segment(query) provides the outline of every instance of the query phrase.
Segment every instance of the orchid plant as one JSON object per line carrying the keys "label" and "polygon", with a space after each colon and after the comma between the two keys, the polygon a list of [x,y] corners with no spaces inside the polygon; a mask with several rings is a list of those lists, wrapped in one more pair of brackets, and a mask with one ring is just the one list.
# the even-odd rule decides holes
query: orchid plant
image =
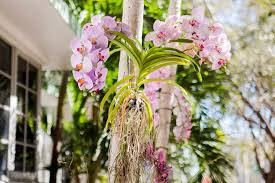
{"label": "orchid plant", "polygon": [[[144,47],[141,43],[132,36],[128,25],[121,22],[116,22],[115,18],[107,16],[103,17],[97,15],[91,18],[91,22],[83,26],[81,38],[75,38],[71,43],[73,54],[71,58],[71,63],[74,69],[73,75],[80,89],[97,94],[104,86],[108,71],[104,64],[113,53],[121,51],[125,51],[127,55],[135,67],[135,73],[126,76],[112,86],[101,101],[100,108],[102,110],[106,102],[112,93],[117,92],[110,103],[106,129],[110,123],[114,129],[118,120],[127,120],[129,114],[124,114],[125,118],[121,117],[122,106],[126,106],[123,110],[130,111],[140,111],[145,114],[147,131],[149,135],[153,135],[154,127],[158,126],[159,92],[164,82],[175,88],[173,94],[175,99],[173,113],[176,117],[176,126],[173,130],[176,140],[188,139],[190,135],[192,126],[191,121],[190,98],[184,88],[171,79],[171,74],[168,66],[175,65],[191,66],[195,68],[199,80],[202,81],[202,77],[200,73],[200,65],[205,64],[209,65],[210,69],[218,69],[225,65],[230,58],[230,44],[221,24],[213,22],[204,16],[203,8],[194,8],[191,15],[178,17],[174,16],[169,17],[164,21],[155,21],[153,28],[153,32],[148,33],[144,40],[148,42],[153,41],[153,46]],[[161,166],[167,167],[162,172],[157,171],[156,182],[166,182],[170,173],[170,168],[163,164],[164,160],[160,158]],[[163,157],[158,153],[157,157]],[[158,163],[155,163],[159,171]],[[122,128],[123,124],[118,127]],[[132,110],[131,107],[137,109]]]}

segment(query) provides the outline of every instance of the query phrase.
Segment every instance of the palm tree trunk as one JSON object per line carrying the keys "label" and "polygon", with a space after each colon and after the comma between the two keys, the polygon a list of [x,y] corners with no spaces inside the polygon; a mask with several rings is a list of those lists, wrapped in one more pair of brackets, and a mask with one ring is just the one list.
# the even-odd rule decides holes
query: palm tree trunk
{"label": "palm tree trunk", "polygon": [[62,78],[61,85],[59,91],[58,103],[57,110],[56,126],[55,129],[53,136],[53,141],[54,139],[53,146],[52,155],[50,171],[50,183],[56,183],[56,177],[58,169],[58,163],[57,158],[58,160],[58,155],[60,151],[59,143],[61,143],[62,125],[63,111],[63,107],[66,94],[67,85],[68,81],[69,71],[64,71]]}
{"label": "palm tree trunk", "polygon": [[[165,84],[161,89],[160,98],[160,111],[159,109],[160,121],[158,126],[156,129],[156,136],[157,134],[156,141],[156,147],[163,149],[165,153],[168,147],[169,134],[170,130],[170,126],[172,111],[171,111],[173,99],[173,87],[170,85]],[[174,16],[172,15],[180,16],[181,10],[181,0],[170,0],[168,12],[168,16]],[[170,67],[171,79],[175,81],[176,69],[177,71],[177,66],[168,66]]]}
{"label": "palm tree trunk", "polygon": [[[124,0],[123,3],[123,14],[122,21],[130,26],[131,33],[140,41],[141,41],[142,37],[143,17],[144,5],[144,1],[142,0]],[[109,164],[109,181],[110,183],[114,183],[115,181],[115,171],[110,170],[110,167],[112,167],[119,152],[119,134],[112,131],[112,135],[109,156],[110,161]],[[134,72],[134,67],[132,63],[128,61],[125,52],[121,52],[119,65],[119,69],[118,80],[122,79],[124,76],[135,73]]]}

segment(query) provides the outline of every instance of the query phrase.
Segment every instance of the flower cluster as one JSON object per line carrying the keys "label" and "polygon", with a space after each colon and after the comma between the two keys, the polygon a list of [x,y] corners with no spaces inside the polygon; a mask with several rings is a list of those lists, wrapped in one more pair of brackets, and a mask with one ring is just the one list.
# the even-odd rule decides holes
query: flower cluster
{"label": "flower cluster", "polygon": [[[183,95],[182,94],[182,93],[179,89],[175,87],[173,94],[174,95],[173,104],[173,113],[176,117],[176,125],[173,130],[173,132],[177,141],[183,140],[188,140],[190,136],[191,132],[192,125],[191,120],[191,112],[190,105]],[[156,128],[159,124],[160,119],[158,111],[159,109],[159,104],[160,90],[163,84],[164,83],[158,82],[151,82],[153,83],[146,84],[145,87],[145,93],[151,103],[153,113],[154,125]],[[163,67],[151,73],[148,77],[151,78],[161,78],[166,79],[170,77],[170,71],[168,67]]]}
{"label": "flower cluster", "polygon": [[[153,29],[154,31],[147,34],[144,40],[153,41],[155,46],[162,46],[162,45],[175,48],[192,57],[199,56],[201,65],[203,62],[210,63],[213,69],[218,69],[226,64],[227,60],[230,59],[231,55],[230,51],[231,47],[230,43],[225,33],[221,24],[210,21],[208,18],[204,17],[204,10],[201,8],[196,8],[192,10],[192,15],[178,17],[174,16],[168,17],[164,22],[158,20],[154,22]],[[175,88],[174,97],[174,106],[173,113],[176,117],[176,126],[173,130],[176,140],[189,139],[192,127],[191,118],[190,105],[181,93]],[[159,121],[159,116],[157,112],[159,108],[159,91],[162,86],[158,83],[152,83],[145,85],[145,93],[151,102],[154,114],[154,123],[156,127]],[[170,72],[169,68],[162,68],[155,71],[149,75],[149,78],[160,78],[164,79],[170,77]],[[191,43],[170,42],[179,39],[188,39],[193,41]]]}
{"label": "flower cluster", "polygon": [[208,18],[204,17],[204,12],[203,8],[196,8],[192,10],[192,15],[182,16],[177,18],[176,16],[168,17],[164,22],[156,20],[153,27],[154,31],[147,34],[145,38],[148,41],[153,41],[155,46],[159,46],[164,45],[168,43],[172,40],[183,39],[188,39],[194,41],[191,43],[173,43],[173,47],[175,47],[181,51],[193,57],[196,55],[201,58],[200,63],[206,62],[210,63],[213,69],[218,69],[224,65],[230,59],[231,55],[230,51],[231,47],[230,43],[225,33],[221,24],[210,21]]}
{"label": "flower cluster", "polygon": [[155,183],[168,183],[168,179],[172,172],[172,168],[169,166],[168,165],[166,160],[164,151],[160,149],[159,150],[155,150],[152,144],[148,144],[146,148],[145,154],[147,159],[153,163],[155,165],[156,169]]}
{"label": "flower cluster", "polygon": [[189,102],[184,97],[179,89],[175,88],[174,93],[173,113],[176,117],[176,125],[173,130],[174,135],[177,141],[184,140],[182,139],[187,140],[190,138],[192,126],[191,119],[191,107]]}
{"label": "flower cluster", "polygon": [[[190,138],[192,126],[191,119],[191,106],[190,104],[183,95],[181,91],[177,88],[175,87],[173,94],[173,113],[176,117],[176,125],[173,130],[173,133],[177,141],[186,140]],[[150,83],[145,85],[145,93],[151,103],[153,113],[154,125],[156,128],[159,124],[160,119],[158,111],[159,109],[159,104],[160,90],[162,86],[162,83],[154,82],[155,83]],[[169,68],[165,67],[155,71],[148,76],[151,78],[169,78],[170,74],[169,72]]]}
{"label": "flower cluster", "polygon": [[73,71],[73,75],[78,84],[80,90],[86,90],[90,92],[97,92],[101,90],[104,86],[106,77],[108,70],[104,66],[104,62],[108,59],[109,55],[108,42],[116,37],[112,33],[111,35],[110,31],[117,31],[123,33],[129,37],[131,35],[129,30],[129,26],[125,24],[120,22],[116,22],[114,18],[109,16],[102,17],[98,16],[93,16],[90,23],[85,24],[82,30],[82,35],[80,38],[76,38],[71,41],[71,47],[73,54],[71,57],[71,64],[74,69]]}

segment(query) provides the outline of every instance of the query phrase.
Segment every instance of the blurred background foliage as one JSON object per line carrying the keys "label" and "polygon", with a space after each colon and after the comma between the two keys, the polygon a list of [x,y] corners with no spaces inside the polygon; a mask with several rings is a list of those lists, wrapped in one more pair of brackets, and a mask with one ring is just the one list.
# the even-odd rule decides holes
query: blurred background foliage
{"label": "blurred background foliage", "polygon": [[[189,91],[194,98],[193,127],[191,137],[188,142],[176,143],[173,136],[170,137],[169,161],[173,168],[173,176],[174,182],[200,182],[205,177],[211,177],[213,183],[230,182],[268,182],[268,176],[275,173],[275,167],[274,146],[274,131],[275,127],[274,116],[274,56],[275,51],[274,24],[274,1],[264,0],[195,0],[191,1],[183,0],[182,7],[182,14],[188,14],[193,6],[205,6],[209,17],[224,24],[232,44],[232,61],[228,68],[217,71],[211,71],[203,66],[202,70],[203,82],[198,81],[193,69],[188,67],[178,67],[177,76],[177,82]],[[82,174],[88,175],[89,183],[97,181],[107,182],[106,176],[109,142],[109,138],[103,130],[107,116],[108,103],[103,114],[99,115],[98,105],[107,90],[117,79],[119,53],[111,56],[106,63],[108,70],[107,86],[98,96],[93,96],[80,92],[72,78],[70,77],[67,89],[67,102],[71,107],[72,119],[63,121],[62,136],[62,146],[59,159],[60,164],[66,171],[68,179],[79,183]],[[90,21],[90,15],[100,14],[114,16],[121,20],[122,12],[122,0],[64,0],[82,25]],[[145,0],[145,6],[143,35],[151,31],[153,23],[157,19],[163,20],[167,14],[169,0]],[[57,96],[62,73],[61,71],[46,71],[43,76],[43,87],[48,93]],[[55,127],[54,122],[51,126],[44,122],[44,129],[54,131]],[[241,159],[248,154],[252,161],[248,163]],[[253,175],[253,178],[248,179],[245,171],[249,171],[248,176]],[[45,114],[42,121],[47,121]],[[175,125],[174,119],[171,128]]]}

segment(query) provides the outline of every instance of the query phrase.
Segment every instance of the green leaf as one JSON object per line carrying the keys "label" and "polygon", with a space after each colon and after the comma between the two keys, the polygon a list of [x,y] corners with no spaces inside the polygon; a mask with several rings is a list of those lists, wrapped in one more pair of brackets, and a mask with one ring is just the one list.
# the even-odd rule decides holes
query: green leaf
{"label": "green leaf", "polygon": [[196,73],[198,78],[201,83],[202,81],[202,76],[200,72],[198,72]]}
{"label": "green leaf", "polygon": [[119,100],[120,96],[126,91],[126,88],[128,88],[132,82],[128,82],[122,86],[117,92],[115,96],[113,98],[109,107],[108,115],[109,114],[110,114],[115,104],[115,101]]}
{"label": "green leaf", "polygon": [[131,93],[131,89],[127,89],[124,94],[120,96],[118,101],[116,105],[112,111],[108,116],[107,122],[106,122],[107,124],[106,125],[110,123],[112,123],[112,127],[113,125],[112,121],[114,121],[114,119],[117,115],[117,113],[121,104],[126,97],[129,97],[132,92]]}
{"label": "green leaf", "polygon": [[134,63],[135,63],[138,68],[142,67],[141,66],[140,61],[138,60],[140,60],[136,54],[124,43],[118,40],[114,39],[115,40],[111,40],[112,43],[117,45],[119,47],[123,49]]}
{"label": "green leaf", "polygon": [[175,55],[164,52],[157,52],[153,54],[152,53],[149,57],[148,54],[146,58],[144,58],[143,63],[144,64],[145,64],[151,61],[156,59],[168,57],[175,56]]}
{"label": "green leaf", "polygon": [[108,99],[110,95],[114,92],[115,92],[116,88],[122,84],[133,78],[135,76],[128,75],[130,76],[126,76],[122,79],[114,84],[108,91],[103,98],[100,104],[100,109],[102,112],[105,103]]}
{"label": "green leaf", "polygon": [[162,56],[164,57],[156,58],[154,59],[149,62],[145,63],[144,64],[142,68],[141,68],[142,70],[150,67],[154,67],[156,65],[163,63],[165,61],[169,62],[170,61],[178,61],[184,63],[186,64],[184,65],[188,65],[188,62],[187,64],[188,60],[187,62],[184,61],[187,61],[183,58],[175,56],[164,56],[166,57]]}
{"label": "green leaf", "polygon": [[118,48],[111,50],[109,53],[109,57],[113,54],[117,52],[121,51],[122,48]]}
{"label": "green leaf", "polygon": [[141,63],[142,49],[140,50],[137,48],[136,43],[125,35],[119,32],[113,31],[111,31],[109,32],[115,35],[121,39],[123,39],[127,45],[129,45],[133,52],[136,57],[137,61],[140,63]]}
{"label": "green leaf", "polygon": [[164,47],[165,48],[154,48],[156,47],[152,48],[145,53],[145,57],[144,58],[143,63],[146,63],[150,61],[155,59],[160,58],[171,56],[178,57],[182,58],[189,62],[195,64],[199,69],[199,66],[195,60],[193,58],[178,50],[177,49]]}
{"label": "green leaf", "polygon": [[142,70],[140,73],[138,80],[140,81],[144,79],[147,75],[160,68],[163,67],[171,65],[186,65],[186,63],[181,61],[175,61],[167,60],[166,62],[162,62],[157,65],[154,65],[154,67],[148,67]]}
{"label": "green leaf", "polygon": [[144,59],[148,57],[157,52],[159,52],[166,49],[159,47],[153,47],[151,48],[145,52],[145,54]]}
{"label": "green leaf", "polygon": [[179,39],[175,40],[171,40],[170,42],[174,42],[185,43],[191,43],[194,41],[187,39]]}
{"label": "green leaf", "polygon": [[153,114],[150,101],[149,101],[147,97],[143,94],[141,97],[145,105],[148,117],[148,122],[149,132],[151,132],[153,128]]}
{"label": "green leaf", "polygon": [[133,39],[139,47],[139,48],[141,51],[142,53],[143,51],[143,47],[139,40],[138,39],[134,37]]}

